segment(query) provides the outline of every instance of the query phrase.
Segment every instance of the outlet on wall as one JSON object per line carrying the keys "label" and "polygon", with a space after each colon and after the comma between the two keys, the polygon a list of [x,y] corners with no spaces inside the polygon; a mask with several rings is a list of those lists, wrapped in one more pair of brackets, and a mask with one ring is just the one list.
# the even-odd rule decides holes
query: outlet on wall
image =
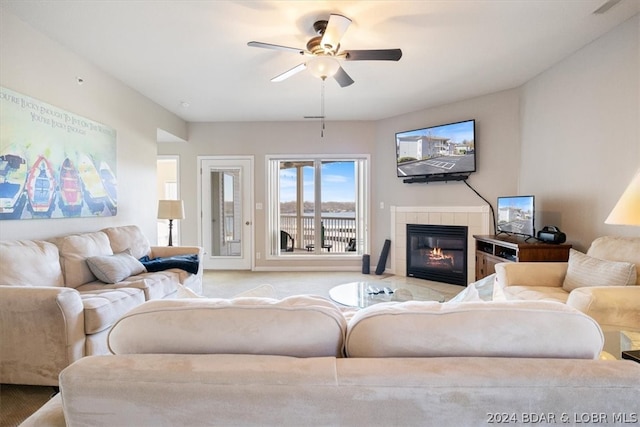
{"label": "outlet on wall", "polygon": [[259,259],[257,260],[261,259],[261,254],[260,252],[256,252],[256,259]]}

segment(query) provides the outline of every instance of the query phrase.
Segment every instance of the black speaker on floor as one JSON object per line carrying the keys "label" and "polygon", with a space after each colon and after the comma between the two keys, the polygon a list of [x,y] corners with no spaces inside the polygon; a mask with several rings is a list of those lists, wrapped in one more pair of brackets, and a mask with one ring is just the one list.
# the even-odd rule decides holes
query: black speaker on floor
{"label": "black speaker on floor", "polygon": [[364,254],[362,260],[362,274],[370,274],[370,255],[368,254]]}
{"label": "black speaker on floor", "polygon": [[375,273],[376,275],[380,275],[384,272],[386,265],[387,258],[389,253],[391,240],[387,239],[388,240],[385,240],[377,266]]}

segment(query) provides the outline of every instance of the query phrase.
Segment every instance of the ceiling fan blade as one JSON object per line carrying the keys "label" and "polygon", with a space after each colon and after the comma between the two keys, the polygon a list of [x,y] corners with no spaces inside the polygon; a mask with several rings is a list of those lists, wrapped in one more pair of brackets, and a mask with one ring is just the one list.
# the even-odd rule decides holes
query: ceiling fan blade
{"label": "ceiling fan blade", "polygon": [[269,49],[278,50],[291,51],[303,55],[306,51],[303,49],[285,46],[253,41],[247,43],[248,46],[253,47],[265,48]]}
{"label": "ceiling fan blade", "polygon": [[329,50],[335,53],[337,50],[341,39],[348,28],[352,21],[348,18],[344,16],[336,14],[331,14],[325,30],[321,40],[321,45],[324,49]]}
{"label": "ceiling fan blade", "polygon": [[271,79],[272,82],[280,82],[306,69],[306,63],[301,63],[295,67]]}
{"label": "ceiling fan blade", "polygon": [[338,83],[341,87],[346,87],[354,83],[354,80],[346,73],[342,67],[340,67],[334,76],[334,78]]}
{"label": "ceiling fan blade", "polygon": [[342,52],[341,56],[344,56],[345,60],[375,60],[398,61],[402,57],[402,53],[401,49],[380,49],[378,50],[350,50]]}

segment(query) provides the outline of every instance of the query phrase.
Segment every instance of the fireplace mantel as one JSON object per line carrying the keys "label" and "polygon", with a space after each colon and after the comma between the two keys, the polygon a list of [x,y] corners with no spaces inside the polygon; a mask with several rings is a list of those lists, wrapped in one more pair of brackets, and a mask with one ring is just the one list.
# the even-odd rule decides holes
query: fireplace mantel
{"label": "fireplace mantel", "polygon": [[426,206],[414,207],[390,206],[391,220],[391,237],[392,241],[390,257],[390,267],[391,273],[401,276],[406,276],[406,224],[447,225],[462,225],[468,227],[468,249],[467,272],[468,282],[473,282],[475,277],[475,247],[473,235],[484,234],[491,234],[491,213],[488,205],[481,206]]}

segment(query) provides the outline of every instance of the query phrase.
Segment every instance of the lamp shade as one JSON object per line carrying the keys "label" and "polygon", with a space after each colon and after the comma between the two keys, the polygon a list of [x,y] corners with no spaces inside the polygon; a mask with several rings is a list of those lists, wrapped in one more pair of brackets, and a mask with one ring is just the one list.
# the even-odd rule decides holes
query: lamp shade
{"label": "lamp shade", "polygon": [[158,212],[157,219],[184,219],[184,208],[182,200],[159,200],[158,207]]}
{"label": "lamp shade", "polygon": [[608,224],[633,225],[640,226],[640,171],[636,173],[636,174],[605,221]]}

